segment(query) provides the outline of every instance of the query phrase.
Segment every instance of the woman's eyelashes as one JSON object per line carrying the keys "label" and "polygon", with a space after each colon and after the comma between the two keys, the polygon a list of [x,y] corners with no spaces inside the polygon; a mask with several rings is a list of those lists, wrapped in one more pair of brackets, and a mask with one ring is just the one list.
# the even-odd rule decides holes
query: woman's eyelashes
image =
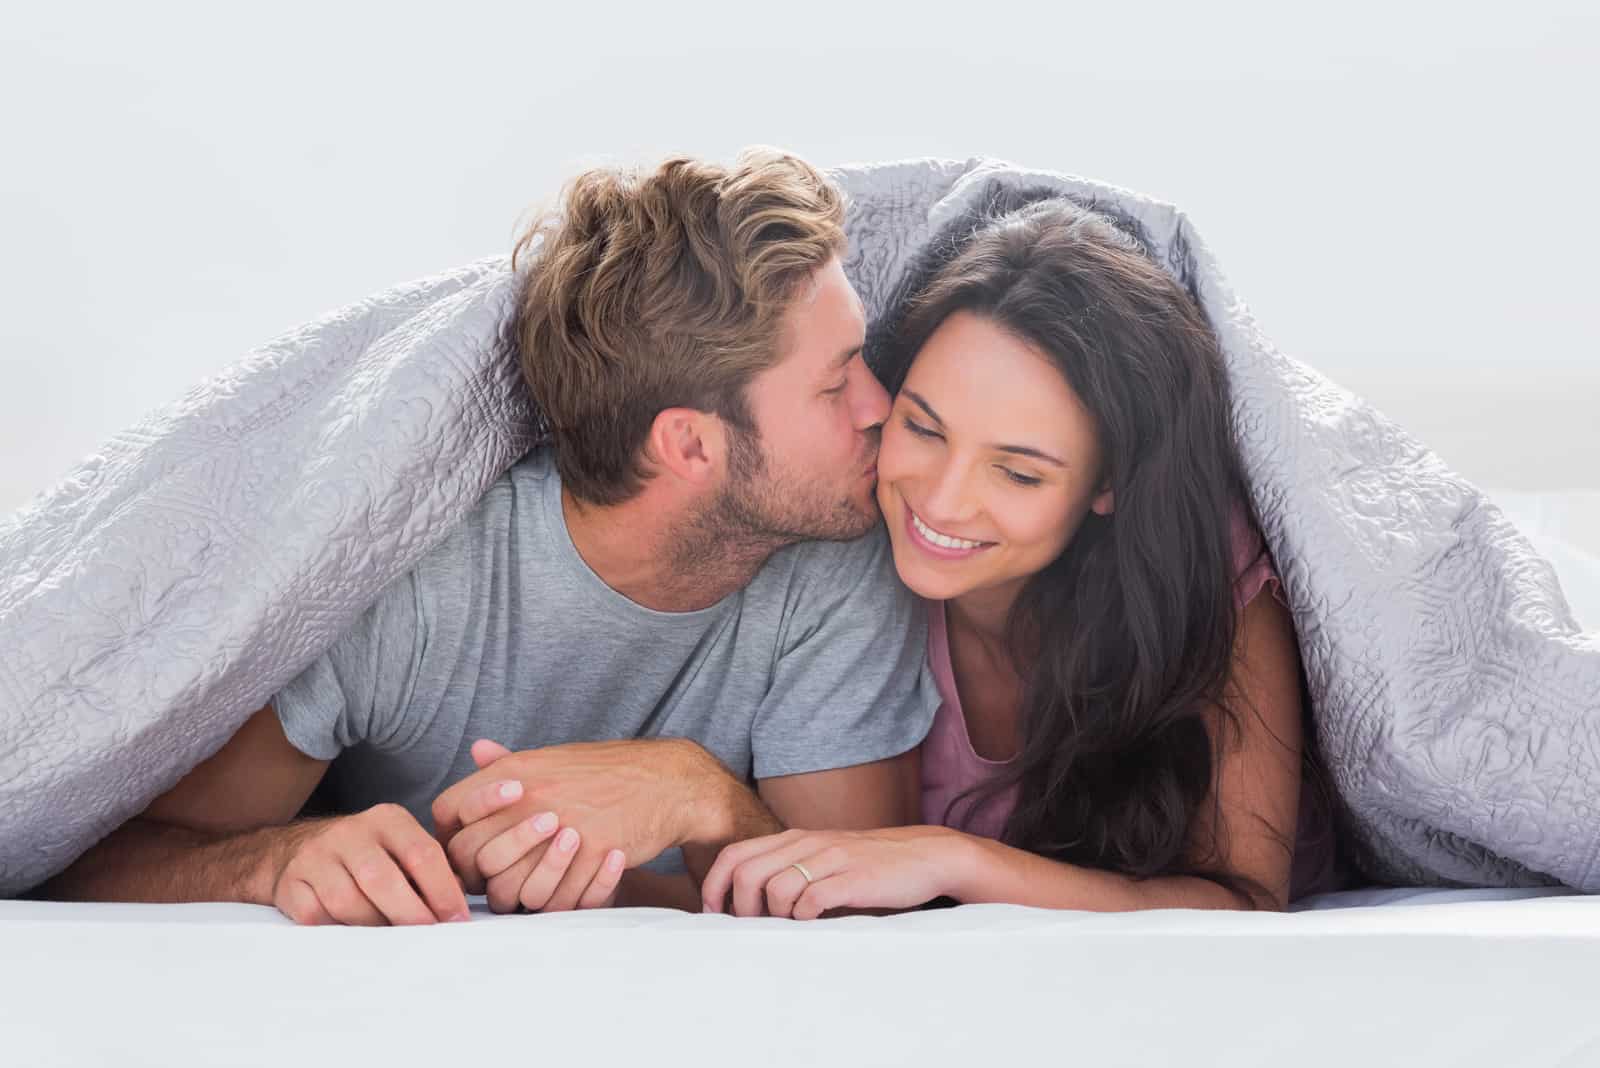
{"label": "woman's eyelashes", "polygon": [[[939,439],[944,436],[932,429],[921,425],[908,416],[902,416],[902,425],[917,437],[928,439]],[[1022,474],[1002,465],[995,465],[1010,481],[1019,486],[1038,486],[1043,479]]]}
{"label": "woman's eyelashes", "polygon": [[1019,485],[1026,486],[1038,486],[1042,480],[1036,477],[1028,476],[1012,470],[1001,465],[997,465],[999,468],[1010,480]]}

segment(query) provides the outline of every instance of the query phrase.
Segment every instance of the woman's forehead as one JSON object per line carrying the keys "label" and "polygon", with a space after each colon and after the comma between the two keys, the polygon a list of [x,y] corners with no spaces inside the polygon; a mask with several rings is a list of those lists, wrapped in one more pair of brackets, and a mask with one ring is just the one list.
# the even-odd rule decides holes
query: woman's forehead
{"label": "woman's forehead", "polygon": [[904,392],[916,394],[932,406],[949,429],[1009,439],[1025,433],[1060,442],[1076,442],[1085,430],[1092,430],[1092,417],[1054,362],[1037,348],[996,324],[969,312],[959,312],[947,318],[920,349],[905,380]]}

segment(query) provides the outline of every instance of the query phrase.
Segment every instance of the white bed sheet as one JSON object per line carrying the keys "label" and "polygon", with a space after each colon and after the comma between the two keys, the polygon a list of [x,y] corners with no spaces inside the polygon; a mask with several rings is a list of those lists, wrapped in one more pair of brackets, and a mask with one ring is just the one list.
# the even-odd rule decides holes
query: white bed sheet
{"label": "white bed sheet", "polygon": [[494,917],[480,911],[470,923],[421,929],[297,929],[269,909],[232,905],[144,906],[1,902],[0,1061],[9,1065],[199,1065],[546,1064],[969,1065],[1052,1062],[1121,1065],[1583,1064],[1600,1059],[1600,1024],[1593,1010],[1600,960],[1600,899],[1526,891],[1366,891],[1319,898],[1283,916],[1167,911],[1105,916],[985,905],[901,916],[800,923],[633,910],[547,916]]}

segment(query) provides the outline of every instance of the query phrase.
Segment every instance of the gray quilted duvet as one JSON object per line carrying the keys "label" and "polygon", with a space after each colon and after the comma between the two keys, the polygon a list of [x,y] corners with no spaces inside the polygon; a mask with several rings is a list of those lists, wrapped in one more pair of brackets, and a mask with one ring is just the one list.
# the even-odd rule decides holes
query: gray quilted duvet
{"label": "gray quilted duvet", "polygon": [[[56,872],[205,758],[466,514],[485,488],[536,440],[536,419],[523,395],[504,332],[515,281],[499,258],[390,290],[278,339],[111,442],[0,528],[0,893],[16,894]],[[1220,335],[1236,393],[1236,423],[1253,497],[1295,616],[1322,752],[1362,868],[1377,881],[1485,885],[1561,884],[1600,890],[1600,634],[1581,634],[1551,571],[1492,503],[1393,423],[1316,373],[1279,353],[1258,329],[1188,220],[1173,208],[1103,184],[986,161],[917,161],[837,171],[851,198],[849,272],[876,323],[891,311],[927,242],[1003,184],[1056,189],[1120,216],[1199,298]]]}

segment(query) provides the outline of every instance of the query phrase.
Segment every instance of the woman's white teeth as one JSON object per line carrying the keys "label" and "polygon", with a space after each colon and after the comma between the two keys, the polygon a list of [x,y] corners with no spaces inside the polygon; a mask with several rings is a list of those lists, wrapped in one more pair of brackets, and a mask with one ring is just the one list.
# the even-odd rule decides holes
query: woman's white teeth
{"label": "woman's white teeth", "polygon": [[913,511],[911,515],[913,523],[920,534],[933,544],[950,549],[972,549],[982,546],[983,542],[973,541],[951,537],[936,531],[924,523]]}

